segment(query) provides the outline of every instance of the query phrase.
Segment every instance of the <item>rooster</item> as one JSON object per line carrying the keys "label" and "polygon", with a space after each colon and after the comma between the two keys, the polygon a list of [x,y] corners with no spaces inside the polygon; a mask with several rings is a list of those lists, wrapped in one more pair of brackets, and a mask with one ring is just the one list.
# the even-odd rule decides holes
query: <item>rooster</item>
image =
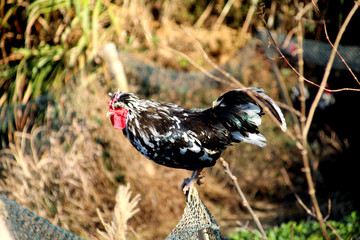
{"label": "rooster", "polygon": [[[186,109],[174,104],[141,99],[134,94],[120,91],[110,94],[109,110],[107,114],[110,118],[112,125],[117,129],[121,130],[135,148],[146,157],[154,162],[168,167],[185,169],[194,171],[191,177],[186,179],[182,185],[184,192],[189,191],[195,182],[200,183],[200,173],[203,168],[213,166],[224,150],[234,143],[246,142],[262,147],[266,146],[266,138],[258,132],[258,127],[261,123],[261,117],[264,113],[263,109],[264,105],[281,124],[281,130],[286,131],[286,122],[280,109],[270,97],[264,94],[262,89],[253,88],[237,89],[226,92],[213,102],[212,107],[205,109]],[[250,95],[257,98],[256,102]]]}

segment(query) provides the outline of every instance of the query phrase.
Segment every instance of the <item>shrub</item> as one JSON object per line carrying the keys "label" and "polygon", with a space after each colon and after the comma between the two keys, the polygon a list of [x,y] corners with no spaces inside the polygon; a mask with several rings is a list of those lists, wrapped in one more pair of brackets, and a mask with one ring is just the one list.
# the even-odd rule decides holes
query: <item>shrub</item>
{"label": "shrub", "polygon": [[[279,226],[274,227],[266,229],[266,234],[269,239],[270,240],[274,239],[279,240],[285,239],[300,240],[304,239],[311,240],[318,240],[323,239],[320,227],[318,222],[314,220],[308,221],[301,220],[300,222],[290,221],[286,223],[283,223]],[[350,215],[346,216],[343,220],[339,221],[329,221],[327,222],[332,228],[336,230],[337,234],[344,239],[354,239],[360,236],[360,215],[356,212],[352,212]],[[251,232],[251,231],[245,229],[241,229],[235,234],[230,236],[231,239],[238,240],[257,239],[261,239],[260,234],[258,231]],[[327,229],[330,237],[335,239],[336,237],[335,233],[328,227]]]}

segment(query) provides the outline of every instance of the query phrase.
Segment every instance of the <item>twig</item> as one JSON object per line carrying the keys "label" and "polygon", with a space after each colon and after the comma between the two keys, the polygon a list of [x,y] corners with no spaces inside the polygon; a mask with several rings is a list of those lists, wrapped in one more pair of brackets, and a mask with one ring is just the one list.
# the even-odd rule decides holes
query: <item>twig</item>
{"label": "twig", "polygon": [[[297,33],[298,45],[298,62],[299,80],[298,80],[300,88],[300,101],[301,109],[300,109],[302,117],[300,119],[300,126],[301,132],[300,137],[302,145],[302,148],[300,149],[303,161],[305,175],[309,189],[309,194],[313,204],[315,210],[315,214],[320,226],[320,228],[325,239],[329,239],[324,222],[323,218],[316,195],[316,190],[314,185],[314,181],[312,176],[308,150],[309,150],[307,139],[307,133],[304,132],[305,127],[308,122],[306,116],[306,108],[305,104],[306,98],[305,96],[304,75],[303,46],[303,24],[301,20],[303,14],[305,14],[304,8],[300,4],[299,6],[299,13],[296,18],[298,22],[298,29]],[[306,8],[305,9],[310,10]]]}
{"label": "twig", "polygon": [[276,102],[279,106],[281,108],[285,109],[293,114],[298,117],[301,117],[301,115],[300,111],[299,111],[293,107],[288,105],[286,104],[288,103],[284,103],[276,101]]}
{"label": "twig", "polygon": [[[360,83],[356,76],[352,71],[351,69],[341,55],[331,42],[332,41],[328,41],[329,43],[336,52],[339,57],[344,64],[347,68],[348,70],[351,74],[357,83],[360,85]],[[328,36],[327,37],[327,39],[329,39]],[[327,33],[325,34],[327,35]]]}
{"label": "twig", "polygon": [[221,157],[220,160],[225,170],[225,173],[228,174],[228,175],[233,183],[235,188],[239,195],[242,202],[241,203],[249,212],[255,223],[257,227],[261,234],[262,239],[268,239],[262,226],[258,218],[254,212],[253,211],[246,198],[239,185],[237,181],[237,178],[233,175],[231,171],[228,163]]}
{"label": "twig", "polygon": [[343,240],[343,239],[339,234],[330,223],[326,221],[325,224],[328,226],[338,239]]}
{"label": "twig", "polygon": [[224,70],[218,65],[213,62],[209,57],[206,52],[203,48],[199,42],[190,32],[187,28],[183,27],[182,28],[184,31],[188,36],[196,45],[201,52],[205,60],[217,71],[223,75],[228,79],[234,84],[240,86],[241,89],[247,88],[242,84],[235,78],[229,73]]}
{"label": "twig", "polygon": [[[313,117],[316,108],[319,102],[322,95],[322,94],[326,89],[325,87],[329,76],[332,65],[335,58],[335,54],[343,34],[347,28],[348,24],[358,8],[360,4],[360,1],[356,1],[353,7],[347,16],[339,31],[334,44],[332,45],[334,46],[330,56],[330,58],[326,67],[324,75],[320,85],[319,91],[317,93],[309,111],[307,122],[304,129],[304,135],[307,136]],[[324,22],[324,28],[326,36],[326,37],[330,43],[326,28],[326,24]],[[360,91],[360,89],[357,90]]]}
{"label": "twig", "polygon": [[[303,49],[303,35],[302,37],[303,31],[303,25],[301,19],[296,18],[298,21],[297,33],[298,45],[298,69],[299,73],[298,80],[300,88],[300,111],[302,116],[300,118],[300,128],[303,130],[306,119],[306,104],[305,106],[306,99],[305,95],[304,74],[304,70]],[[300,5],[299,10],[301,12],[303,12],[303,9],[302,4],[298,4]]]}
{"label": "twig", "polygon": [[[280,49],[278,45],[275,41],[270,31],[268,31],[269,37],[269,44],[273,45],[279,54],[280,56],[296,75],[300,76],[300,74],[284,55]],[[330,92],[330,93],[346,91],[353,91],[360,92],[360,89],[352,88],[347,88],[331,89],[323,87],[324,91]],[[320,85],[315,83],[308,79],[303,76],[304,81],[305,81],[310,84],[319,88],[321,88],[321,86]]]}
{"label": "twig", "polygon": [[[310,165],[306,148],[308,145],[307,138],[308,134],[314,115],[316,109],[323,93],[329,77],[331,68],[333,64],[338,46],[348,24],[359,6],[359,2],[356,2],[341,27],[336,38],[328,63],[326,67],[324,75],[322,80],[320,84],[320,87],[311,106],[304,126],[302,130],[302,142],[303,148],[301,151],[303,158],[305,173],[309,188],[309,194],[313,203],[315,210],[316,215],[320,225],[324,238],[328,240],[328,236],[324,225],[323,218],[321,211],[316,198],[315,189],[310,169]],[[327,34],[326,25],[324,22],[324,30],[327,38],[330,43],[328,35]]]}
{"label": "twig", "polygon": [[[295,127],[300,125],[299,124],[299,120],[298,120],[301,116],[301,112],[295,109],[292,102],[286,87],[285,82],[281,74],[279,69],[274,60],[269,58],[270,63],[275,77],[278,83],[281,95],[282,96],[285,103],[277,102],[278,105],[283,109],[289,110],[291,119],[294,124],[295,128],[294,129],[296,133],[298,136],[300,131]],[[285,132],[290,138],[290,139],[294,141],[298,141],[298,139],[289,131]]]}
{"label": "twig", "polygon": [[186,54],[182,52],[165,45],[160,44],[161,47],[167,50],[180,55],[184,58],[190,63],[197,68],[203,73],[210,78],[222,84],[232,86],[230,87],[235,87],[235,85],[234,84],[227,81],[222,78],[216,77],[216,76],[212,74],[204,68],[200,66],[190,57]]}
{"label": "twig", "polygon": [[[296,193],[295,194],[295,189],[292,183],[291,182],[289,177],[285,168],[281,168],[281,173],[282,173],[286,183],[290,189],[293,193],[296,199],[303,209],[307,212],[307,214],[315,218],[316,218],[316,215],[310,210]],[[329,199],[329,205],[328,207],[329,211],[328,216],[326,216],[323,220],[323,221],[331,230],[337,238],[341,240],[343,239],[333,227],[330,223],[327,222],[327,218],[329,217],[331,207],[331,203]]]}
{"label": "twig", "polygon": [[316,218],[316,216],[305,204],[297,194],[296,195],[295,189],[292,183],[291,182],[289,177],[285,168],[284,167],[280,169],[280,170],[285,180],[285,182],[288,186],[294,195],[297,201],[300,205],[307,213],[309,215],[315,218]]}

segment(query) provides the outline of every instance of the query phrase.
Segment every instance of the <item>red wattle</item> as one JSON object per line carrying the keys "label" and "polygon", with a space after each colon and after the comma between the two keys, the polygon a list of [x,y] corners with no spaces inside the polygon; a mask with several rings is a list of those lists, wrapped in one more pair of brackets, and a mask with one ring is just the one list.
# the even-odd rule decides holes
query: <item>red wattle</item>
{"label": "red wattle", "polygon": [[109,111],[115,113],[110,116],[110,118],[111,122],[114,127],[115,128],[121,130],[125,128],[126,126],[126,118],[128,111],[127,109],[123,108],[118,109],[114,109],[110,108]]}

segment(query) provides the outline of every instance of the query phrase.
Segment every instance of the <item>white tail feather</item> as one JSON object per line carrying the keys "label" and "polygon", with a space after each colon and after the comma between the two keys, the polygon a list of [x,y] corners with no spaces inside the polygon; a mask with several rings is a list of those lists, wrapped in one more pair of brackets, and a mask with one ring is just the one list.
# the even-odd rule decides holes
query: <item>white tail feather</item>
{"label": "white tail feather", "polygon": [[286,121],[282,112],[279,106],[267,95],[261,92],[257,92],[262,96],[265,97],[271,104],[274,109],[275,109],[279,116],[281,120],[281,129],[284,133],[286,131],[287,127]]}
{"label": "white tail feather", "polygon": [[248,136],[246,137],[243,135],[238,131],[234,132],[231,132],[232,137],[236,140],[248,143],[262,147],[266,146],[266,141],[267,141],[265,137],[259,133],[248,133]]}
{"label": "white tail feather", "polygon": [[260,111],[261,111],[260,107],[252,103],[249,103],[245,104],[240,104],[238,107],[242,109],[250,118],[249,120],[254,124],[257,126],[259,126],[261,123],[261,118],[259,115]]}

